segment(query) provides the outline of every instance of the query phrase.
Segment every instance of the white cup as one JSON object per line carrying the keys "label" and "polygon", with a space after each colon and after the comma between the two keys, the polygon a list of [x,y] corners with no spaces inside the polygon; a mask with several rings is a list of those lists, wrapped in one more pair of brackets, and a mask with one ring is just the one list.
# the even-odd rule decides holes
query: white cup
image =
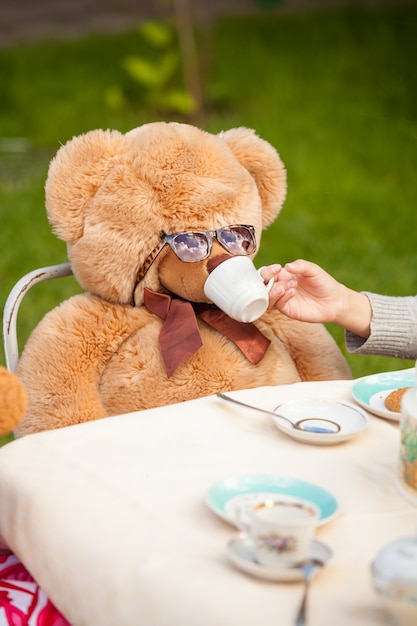
{"label": "white cup", "polygon": [[268,307],[269,301],[269,292],[274,282],[273,277],[266,286],[259,272],[264,268],[257,271],[250,257],[242,256],[234,256],[220,264],[209,274],[204,286],[204,292],[207,298],[233,319],[246,323],[253,322],[264,314]]}
{"label": "white cup", "polygon": [[270,500],[240,510],[237,516],[237,526],[246,533],[253,546],[256,561],[262,565],[279,568],[291,567],[304,560],[310,555],[311,544],[320,515],[319,509],[312,503],[304,501]]}

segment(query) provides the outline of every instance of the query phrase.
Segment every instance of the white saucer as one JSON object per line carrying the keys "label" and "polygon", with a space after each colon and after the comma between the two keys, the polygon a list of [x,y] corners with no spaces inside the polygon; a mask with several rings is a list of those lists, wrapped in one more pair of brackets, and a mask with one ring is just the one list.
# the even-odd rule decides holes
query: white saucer
{"label": "white saucer", "polygon": [[[295,439],[306,443],[320,445],[329,445],[339,443],[355,437],[369,425],[369,417],[365,412],[354,404],[349,402],[323,398],[319,399],[303,399],[287,401],[277,406],[274,411],[278,415],[272,418],[274,423],[280,431]],[[284,420],[280,419],[279,414],[295,423],[304,419],[310,419],[312,425],[325,425],[324,420],[328,420],[338,425],[340,429],[338,432],[329,433],[311,432],[294,428]]]}
{"label": "white saucer", "polygon": [[[227,544],[226,551],[227,555],[231,561],[237,568],[246,573],[256,577],[271,581],[282,582],[294,582],[303,580],[304,576],[303,570],[299,567],[285,568],[275,568],[258,564],[254,556],[252,545],[245,534],[239,533],[230,539]],[[327,545],[317,540],[313,540],[309,557],[321,559],[325,564],[332,557],[332,551]]]}

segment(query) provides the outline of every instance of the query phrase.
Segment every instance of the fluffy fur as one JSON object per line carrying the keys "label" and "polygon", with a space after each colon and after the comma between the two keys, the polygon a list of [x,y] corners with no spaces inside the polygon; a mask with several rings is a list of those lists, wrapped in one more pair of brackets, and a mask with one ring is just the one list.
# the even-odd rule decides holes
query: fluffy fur
{"label": "fluffy fur", "polygon": [[17,376],[0,365],[0,435],[6,435],[12,432],[23,416],[25,412],[27,403],[27,399],[25,390]]}
{"label": "fluffy fur", "polygon": [[17,431],[19,435],[182,401],[223,391],[309,380],[349,378],[350,372],[338,348],[323,326],[291,321],[276,311],[269,311],[255,324],[272,341],[265,356],[258,365],[251,365],[234,344],[199,319],[198,323],[203,342],[201,348],[167,379],[157,341],[163,322],[145,308],[143,302],[144,287],[163,293],[170,292],[192,302],[206,302],[203,287],[209,272],[207,266],[226,251],[215,241],[209,258],[197,263],[182,263],[166,245],[143,279],[136,285],[137,272],[160,241],[160,232],[173,233],[189,229],[211,230],[231,224],[253,224],[259,246],[262,232],[278,215],[286,196],[286,176],[284,167],[275,149],[249,129],[239,128],[213,135],[189,125],[173,123],[153,123],[135,129],[124,135],[116,131],[95,130],[74,138],[61,148],[51,163],[46,184],[46,205],[48,217],[57,236],[65,241],[74,274],[86,293],[71,298],[46,315],[31,335],[20,360],[18,373],[27,390],[29,402],[27,412]]}

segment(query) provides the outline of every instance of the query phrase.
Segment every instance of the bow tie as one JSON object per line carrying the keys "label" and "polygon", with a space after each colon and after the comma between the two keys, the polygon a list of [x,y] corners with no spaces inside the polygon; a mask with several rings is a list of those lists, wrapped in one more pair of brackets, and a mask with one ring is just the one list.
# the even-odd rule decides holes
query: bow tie
{"label": "bow tie", "polygon": [[167,294],[155,292],[145,287],[144,292],[144,304],[147,309],[165,321],[159,337],[159,343],[168,378],[172,376],[176,369],[196,352],[202,345],[202,341],[198,327],[196,315],[209,325],[234,342],[235,344],[252,364],[259,364],[270,344],[270,340],[265,337],[253,323],[245,323],[234,320],[215,306],[189,302]]}

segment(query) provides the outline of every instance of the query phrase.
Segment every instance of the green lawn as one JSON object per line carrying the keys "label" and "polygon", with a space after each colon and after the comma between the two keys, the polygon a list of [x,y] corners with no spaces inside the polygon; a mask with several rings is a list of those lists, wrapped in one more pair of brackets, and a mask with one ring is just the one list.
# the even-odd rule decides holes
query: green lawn
{"label": "green lawn", "polygon": [[[407,7],[341,9],[286,15],[261,13],[256,17],[232,17],[215,23],[212,30],[204,86],[209,104],[205,127],[212,132],[242,125],[253,128],[277,148],[288,169],[288,197],[282,214],[264,235],[257,261],[259,265],[305,257],[319,263],[354,288],[396,295],[417,294],[417,237],[416,233],[417,163],[417,89],[415,60],[417,56],[417,5]],[[141,94],[122,71],[120,61],[127,54],[137,54],[143,47],[134,30],[118,35],[95,35],[68,42],[51,41],[0,50],[0,301],[3,305],[11,286],[24,273],[34,268],[66,260],[65,246],[52,236],[45,216],[43,188],[49,161],[60,145],[74,135],[99,126],[127,130],[148,121],[174,118],[148,110],[141,101]],[[19,335],[22,344],[42,313],[78,289],[73,278],[35,287],[23,303]],[[410,366],[411,362],[368,356],[347,356],[355,376]],[[106,106],[105,91],[114,84],[123,85],[136,99],[126,111],[113,111]],[[343,332],[331,326],[330,330],[343,348]],[[4,354],[0,349],[0,363],[4,363]]]}

